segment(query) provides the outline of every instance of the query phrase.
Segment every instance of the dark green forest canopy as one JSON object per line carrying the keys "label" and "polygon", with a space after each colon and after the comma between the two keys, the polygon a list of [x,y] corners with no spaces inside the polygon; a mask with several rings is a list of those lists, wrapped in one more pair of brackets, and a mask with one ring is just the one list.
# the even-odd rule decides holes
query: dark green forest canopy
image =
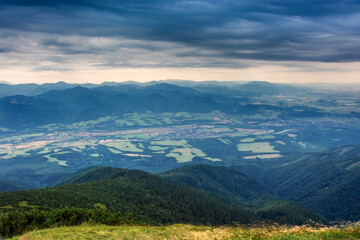
{"label": "dark green forest canopy", "polygon": [[232,166],[234,168],[251,175],[277,193],[283,198],[292,201],[297,202],[307,207],[332,220],[347,220],[358,221],[360,218],[360,173],[358,168],[360,160],[360,148],[356,146],[346,146],[319,153],[311,153],[299,155],[286,159],[272,166],[261,166],[256,164],[248,165],[242,165]]}
{"label": "dark green forest canopy", "polygon": [[250,210],[244,207],[235,198],[230,205],[229,200],[212,196],[211,192],[188,187],[142,171],[118,169],[107,167],[87,169],[64,181],[62,186],[19,192],[8,192],[0,194],[0,206],[6,211],[23,210],[37,208],[46,210],[65,207],[94,208],[105,208],[113,212],[118,212],[124,215],[133,214],[136,220],[147,223],[153,224],[181,222],[186,223],[221,224],[236,222],[243,223],[249,223],[253,221],[274,221],[291,224],[302,224],[311,219],[318,221],[325,220],[300,206],[282,204],[258,211]]}

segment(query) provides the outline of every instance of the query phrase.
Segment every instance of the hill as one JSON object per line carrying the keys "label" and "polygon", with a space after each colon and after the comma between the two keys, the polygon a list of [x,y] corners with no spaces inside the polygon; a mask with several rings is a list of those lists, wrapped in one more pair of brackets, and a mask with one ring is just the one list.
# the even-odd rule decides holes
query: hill
{"label": "hill", "polygon": [[230,204],[229,202],[215,196],[210,192],[206,192],[164,179],[158,176],[137,170],[129,170],[106,167],[93,167],[84,170],[68,178],[55,187],[18,192],[12,192],[0,193],[0,208],[7,211],[37,208],[42,209],[50,209],[66,207],[93,208],[99,207],[108,209],[113,212],[119,212],[126,215],[132,214],[141,222],[153,224],[166,223],[191,223],[214,224],[223,224],[235,222],[244,223],[249,223],[256,220],[274,221],[291,224],[301,224],[307,222],[310,218],[318,222],[324,219],[298,206],[294,208],[284,206],[269,208],[256,212],[245,208],[237,204]]}
{"label": "hill", "polygon": [[168,85],[170,84],[161,84],[153,86],[145,87],[140,89],[131,87],[125,88],[125,92],[119,91],[124,87],[109,87],[105,86],[91,89],[79,86],[60,90],[51,90],[36,96],[24,96],[20,95],[0,98],[0,126],[13,129],[21,129],[30,128],[46,124],[57,123],[70,123],[95,119],[104,116],[121,116],[127,113],[137,112],[141,113],[149,111],[156,113],[163,112],[176,112],[180,111],[197,112],[210,112],[214,110],[219,110],[225,107],[210,99],[202,97],[190,96],[190,93],[196,94],[194,90]]}
{"label": "hill", "polygon": [[42,100],[34,97],[27,97],[19,95],[17,96],[7,97],[0,99],[0,125],[5,127],[12,128],[20,128],[28,126],[40,125],[52,122],[54,123],[63,121],[66,111],[59,105],[53,102],[49,101]]}
{"label": "hill", "polygon": [[14,181],[0,179],[0,191],[6,192],[9,191],[15,191],[29,189],[30,187],[24,184]]}
{"label": "hill", "polygon": [[[162,178],[176,183],[180,183],[209,193],[209,195],[218,196],[220,201],[228,202],[239,205],[243,207],[248,207],[256,209],[266,208],[266,206],[273,206],[282,203],[282,201],[276,197],[272,191],[252,178],[245,175],[231,168],[219,166],[212,166],[196,164],[188,165],[163,173],[157,174]],[[71,176],[59,182],[55,185],[63,185],[76,184],[102,180],[107,180],[116,179],[129,173],[128,170],[116,168],[108,168],[90,167]]]}
{"label": "hill", "polygon": [[97,207],[106,208],[113,212],[119,212],[123,214],[133,214],[137,220],[146,223],[155,224],[176,222],[212,224],[221,224],[230,223],[233,221],[248,223],[254,219],[254,217],[249,210],[228,206],[201,192],[164,180],[161,178],[145,172],[134,170],[127,170],[103,167],[84,170],[66,183],[73,182],[79,183],[21,192],[12,192],[0,193],[0,205],[3,209],[14,210],[22,210],[34,208],[45,209],[52,209],[64,207],[95,208]]}
{"label": "hill", "polygon": [[[198,164],[181,167],[158,175],[162,178],[176,183],[180,183],[195,189],[199,190],[209,196],[224,204],[244,208],[249,208],[255,210],[259,218],[274,221],[285,223],[299,223],[306,222],[309,218],[319,221],[326,222],[325,219],[299,205],[279,199],[269,189],[252,178],[230,168],[219,166],[215,166],[199,165]],[[58,185],[75,184],[103,180],[117,179],[121,176],[128,174],[128,170],[115,168],[106,168],[92,167],[77,173],[58,183]]]}
{"label": "hill", "polygon": [[356,221],[360,219],[360,174],[359,170],[360,164],[360,147],[352,146],[347,146],[319,153],[309,153],[290,158],[275,166],[266,167],[262,166],[249,166],[239,165],[234,168],[253,176],[263,183],[283,198],[292,201],[297,202],[313,210],[330,219],[334,220],[339,219]]}
{"label": "hill", "polygon": [[256,180],[230,168],[219,166],[197,165],[188,165],[160,174],[160,176],[166,179],[210,192],[220,195],[220,196],[238,200],[251,206],[261,198],[274,196],[274,193]]}
{"label": "hill", "polygon": [[160,176],[166,179],[176,182],[184,184],[188,186],[208,192],[212,196],[228,204],[250,208],[256,211],[262,219],[272,218],[276,221],[283,221],[279,219],[283,217],[285,223],[287,219],[295,218],[304,220],[308,218],[316,219],[319,221],[326,222],[326,220],[317,215],[305,208],[297,204],[290,202],[281,200],[277,195],[268,188],[253,178],[227,167],[219,166],[197,165],[188,165],[160,174]]}
{"label": "hill", "polygon": [[34,96],[53,90],[62,90],[70,88],[73,88],[77,86],[89,87],[89,88],[98,86],[100,85],[92,84],[73,84],[60,81],[61,82],[54,83],[34,84],[35,83],[19,84],[12,84],[5,82],[0,81],[0,98],[4,97],[17,95],[30,96]]}

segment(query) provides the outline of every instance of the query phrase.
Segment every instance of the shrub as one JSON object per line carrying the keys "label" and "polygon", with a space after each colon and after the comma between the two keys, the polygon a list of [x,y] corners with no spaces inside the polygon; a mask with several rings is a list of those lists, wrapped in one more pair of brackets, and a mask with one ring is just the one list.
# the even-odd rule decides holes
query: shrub
{"label": "shrub", "polygon": [[102,209],[91,209],[69,208],[64,208],[62,209],[53,209],[48,211],[36,209],[28,212],[15,211],[3,213],[0,213],[0,236],[7,238],[37,229],[65,226],[74,226],[86,223],[89,224],[101,224],[112,225],[131,224],[136,222],[133,216],[124,216],[119,213],[111,213],[110,211]]}

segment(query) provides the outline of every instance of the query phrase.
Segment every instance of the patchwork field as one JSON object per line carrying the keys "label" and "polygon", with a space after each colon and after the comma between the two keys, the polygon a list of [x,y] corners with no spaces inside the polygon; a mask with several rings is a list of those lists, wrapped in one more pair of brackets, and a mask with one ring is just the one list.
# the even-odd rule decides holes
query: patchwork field
{"label": "patchwork field", "polygon": [[[41,126],[36,129],[17,132],[3,132],[0,141],[0,178],[10,179],[21,182],[28,173],[29,182],[33,175],[39,176],[39,186],[52,180],[39,173],[51,176],[55,173],[65,174],[85,167],[103,165],[127,168],[134,168],[157,172],[165,171],[188,163],[215,164],[238,164],[242,162],[267,160],[272,161],[276,158],[286,157],[292,154],[307,152],[322,151],[338,145],[341,138],[342,144],[356,144],[358,134],[353,130],[358,128],[358,123],[349,121],[343,119],[339,120],[330,119],[328,123],[321,119],[310,118],[299,121],[279,121],[278,117],[267,111],[253,115],[230,115],[216,111],[208,113],[189,113],[185,112],[156,114],[152,113],[130,113],[120,117],[102,117],[96,120],[86,121],[70,124],[50,124]],[[318,120],[323,129],[320,133],[313,126]]]}
{"label": "patchwork field", "polygon": [[[53,131],[60,126],[52,125],[45,126],[53,130],[47,133],[24,134],[6,137],[0,140],[0,159],[10,159],[18,157],[30,157],[35,156],[44,158],[50,163],[55,163],[63,167],[71,165],[73,161],[71,157],[67,160],[62,160],[59,154],[78,152],[100,160],[105,156],[104,148],[110,153],[124,158],[128,157],[130,161],[139,159],[164,157],[170,161],[174,160],[178,163],[187,163],[192,161],[196,158],[208,161],[224,161],[218,154],[208,155],[209,150],[207,145],[201,144],[197,147],[192,146],[187,139],[196,139],[200,144],[203,139],[215,139],[226,146],[225,151],[236,151],[246,153],[238,157],[245,159],[262,159],[282,157],[281,146],[290,145],[305,149],[311,145],[304,141],[295,141],[297,136],[292,129],[273,129],[247,128],[239,127],[239,119],[215,112],[207,114],[196,114],[184,113],[155,115],[151,114],[127,114],[124,119],[115,119],[111,117],[100,118],[95,121],[81,122],[70,126],[84,130],[70,131],[67,126],[67,131]],[[87,130],[97,125],[105,124],[110,121],[115,121],[124,125],[126,121],[128,126],[147,126],[144,128],[134,128],[126,130],[107,131]],[[182,122],[191,119],[211,121],[206,124],[174,125],[170,127],[154,127],[155,125],[172,124],[176,122]],[[255,125],[259,124],[255,121],[246,124]]]}

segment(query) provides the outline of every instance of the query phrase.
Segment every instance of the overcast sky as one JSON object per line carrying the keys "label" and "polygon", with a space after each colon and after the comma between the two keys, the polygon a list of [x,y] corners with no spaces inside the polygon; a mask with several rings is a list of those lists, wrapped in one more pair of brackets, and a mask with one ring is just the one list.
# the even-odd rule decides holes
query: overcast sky
{"label": "overcast sky", "polygon": [[0,81],[18,82],[54,82],[58,81],[79,82],[123,81],[130,80],[144,81],[166,79],[211,80],[257,80],[287,82],[360,82],[360,0],[335,1],[331,0],[211,0],[205,1],[161,0],[157,1],[145,0],[98,1],[94,0],[0,0]]}

